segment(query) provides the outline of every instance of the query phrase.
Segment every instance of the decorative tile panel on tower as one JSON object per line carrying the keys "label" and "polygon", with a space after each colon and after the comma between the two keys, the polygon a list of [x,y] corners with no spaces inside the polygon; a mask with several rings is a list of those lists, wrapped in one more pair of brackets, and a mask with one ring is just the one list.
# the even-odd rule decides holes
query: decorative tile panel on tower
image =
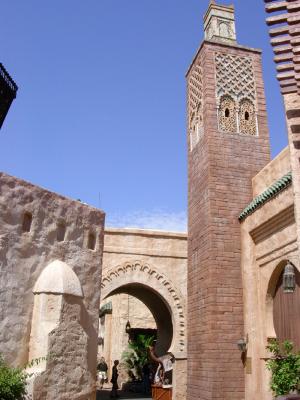
{"label": "decorative tile panel on tower", "polygon": [[[205,29],[205,38],[187,73],[188,106],[188,178],[189,182],[188,219],[188,346],[188,400],[208,400],[223,399],[240,400],[244,398],[244,367],[236,342],[245,336],[243,318],[243,301],[241,267],[241,247],[240,228],[238,217],[241,211],[252,199],[252,177],[266,165],[270,158],[266,109],[261,66],[261,51],[244,47],[236,44],[235,31],[233,36],[224,29],[218,32],[216,21],[213,32],[209,30],[209,25],[214,19],[227,18],[234,28],[234,10],[232,6],[222,6],[211,3],[204,19]],[[193,135],[193,120],[196,101],[192,100],[194,78],[201,83],[201,117],[202,127],[201,134],[197,136]]]}

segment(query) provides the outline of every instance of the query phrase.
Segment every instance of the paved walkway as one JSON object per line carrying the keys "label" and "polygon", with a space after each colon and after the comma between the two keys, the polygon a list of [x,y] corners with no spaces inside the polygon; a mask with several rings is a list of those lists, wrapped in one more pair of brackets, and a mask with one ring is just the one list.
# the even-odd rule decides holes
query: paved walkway
{"label": "paved walkway", "polygon": [[[120,400],[134,399],[139,400],[147,400],[151,399],[151,396],[146,396],[142,394],[134,393],[125,393],[121,391],[119,392],[120,398]],[[97,393],[97,400],[110,400],[110,390],[106,390],[108,389],[104,390],[98,390]]]}

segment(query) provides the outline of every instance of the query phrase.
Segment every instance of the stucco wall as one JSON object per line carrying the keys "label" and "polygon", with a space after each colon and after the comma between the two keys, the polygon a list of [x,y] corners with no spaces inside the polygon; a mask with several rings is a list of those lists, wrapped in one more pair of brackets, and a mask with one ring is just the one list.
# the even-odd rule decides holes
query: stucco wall
{"label": "stucco wall", "polygon": [[[61,260],[68,264],[73,270],[79,279],[84,297],[78,310],[77,321],[79,330],[85,328],[90,332],[87,339],[89,346],[96,346],[96,341],[98,330],[98,314],[100,298],[100,285],[102,260],[104,216],[103,212],[76,201],[71,200],[18,179],[1,173],[0,178],[0,263],[1,268],[0,283],[0,348],[5,358],[10,364],[21,366],[28,362],[29,342],[34,300],[33,287],[44,268],[54,260]],[[55,356],[49,363],[53,364],[57,363],[55,379],[50,372],[48,383],[56,380],[56,387],[61,388],[65,385],[64,392],[73,395],[74,386],[66,384],[71,381],[70,377],[81,360],[74,356],[72,363],[61,366],[63,359],[60,353],[63,343],[70,339],[72,325],[76,324],[75,320],[67,320],[63,310],[67,307],[67,299],[64,298],[60,320],[60,324],[56,330],[60,332],[57,337],[53,334],[50,343],[57,341]],[[92,391],[91,383],[95,376],[96,349],[85,347],[88,366],[86,370],[90,376],[87,391]],[[32,224],[29,232],[24,232],[22,225],[25,212],[32,214]],[[63,241],[57,241],[57,223],[64,223],[66,227],[65,237]],[[91,232],[96,236],[96,246],[94,250],[88,248],[88,237]],[[77,350],[75,345],[70,347],[69,352]],[[48,384],[44,381],[44,391],[48,388]],[[61,333],[64,329],[66,336]],[[70,310],[75,307],[69,305]],[[59,336],[64,337],[62,342]],[[59,370],[64,373],[59,374]]]}
{"label": "stucco wall", "polygon": [[[253,400],[258,398],[262,400],[272,400],[272,394],[269,389],[269,376],[265,364],[265,358],[269,356],[266,350],[268,339],[276,337],[273,320],[273,300],[271,292],[275,287],[279,273],[288,259],[299,269],[297,238],[294,210],[293,186],[291,185],[246,218],[241,224],[242,251],[241,264],[243,275],[243,289],[245,329],[244,334],[248,341],[247,358],[245,364],[245,370],[246,400]],[[289,167],[288,151],[286,149],[253,179],[255,194],[263,192],[271,184],[286,173]]]}
{"label": "stucco wall", "polygon": [[283,176],[291,171],[290,156],[289,149],[290,148],[286,147],[270,162],[252,179],[253,197],[255,197],[260,194],[277,180]]}
{"label": "stucco wall", "polygon": [[183,296],[186,296],[187,239],[187,235],[183,233],[157,231],[138,229],[105,228],[105,234],[103,260],[103,276],[111,269],[128,261],[134,261],[138,260],[157,268],[161,272],[166,274],[169,278],[180,291]]}

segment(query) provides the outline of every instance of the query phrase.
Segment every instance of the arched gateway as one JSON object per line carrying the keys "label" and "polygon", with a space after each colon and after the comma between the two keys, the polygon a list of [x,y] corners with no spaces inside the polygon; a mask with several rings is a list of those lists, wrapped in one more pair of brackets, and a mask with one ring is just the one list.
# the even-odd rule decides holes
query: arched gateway
{"label": "arched gateway", "polygon": [[[158,330],[158,337],[159,351],[172,352],[177,359],[186,358],[186,317],[184,301],[181,294],[168,277],[153,267],[136,260],[135,262],[127,262],[110,270],[102,277],[101,292],[102,299],[117,293],[126,293],[136,297],[140,300],[150,309],[157,324]],[[170,341],[170,331],[172,338]]]}
{"label": "arched gateway", "polygon": [[186,330],[186,291],[187,269],[187,235],[183,233],[158,231],[128,228],[106,228],[105,233],[101,287],[101,303],[103,307],[110,303],[112,311],[99,322],[103,328],[99,335],[99,339],[104,343],[100,351],[110,363],[113,359],[121,357],[122,352],[126,349],[128,337],[126,330],[126,321],[130,320],[131,330],[153,327],[157,327],[157,339],[156,352],[160,356],[169,352],[173,353],[175,360],[173,375],[173,399],[180,400],[186,398]]}

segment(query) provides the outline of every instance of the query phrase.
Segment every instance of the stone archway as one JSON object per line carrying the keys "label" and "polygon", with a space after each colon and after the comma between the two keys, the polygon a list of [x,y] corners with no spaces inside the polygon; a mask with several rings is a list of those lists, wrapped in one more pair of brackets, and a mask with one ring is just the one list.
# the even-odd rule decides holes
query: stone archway
{"label": "stone archway", "polygon": [[[152,313],[157,324],[158,332],[158,343],[161,343],[160,349],[173,353],[176,360],[174,370],[173,399],[184,399],[186,391],[186,313],[185,300],[178,289],[167,276],[148,264],[140,261],[126,262],[109,270],[102,276],[101,293],[101,298],[104,299],[112,295],[120,293],[126,293],[136,297],[142,301],[149,309]],[[171,340],[168,341],[168,336],[161,331],[165,329],[171,330]]]}
{"label": "stone archway", "polygon": [[[139,261],[134,262],[127,262],[110,270],[102,277],[101,290],[101,298],[103,299],[114,293],[123,290],[127,293],[130,291],[133,295],[133,286],[136,285],[136,288],[143,286],[148,289],[149,293],[151,292],[158,296],[160,301],[162,301],[169,312],[172,320],[173,330],[173,337],[171,345],[168,351],[172,352],[176,358],[186,358],[186,323],[185,306],[183,298],[178,289],[177,290],[169,278],[152,267]],[[150,303],[149,309],[153,312],[153,308]],[[154,311],[154,318],[157,318],[157,316]],[[138,293],[137,297],[141,297]]]}

